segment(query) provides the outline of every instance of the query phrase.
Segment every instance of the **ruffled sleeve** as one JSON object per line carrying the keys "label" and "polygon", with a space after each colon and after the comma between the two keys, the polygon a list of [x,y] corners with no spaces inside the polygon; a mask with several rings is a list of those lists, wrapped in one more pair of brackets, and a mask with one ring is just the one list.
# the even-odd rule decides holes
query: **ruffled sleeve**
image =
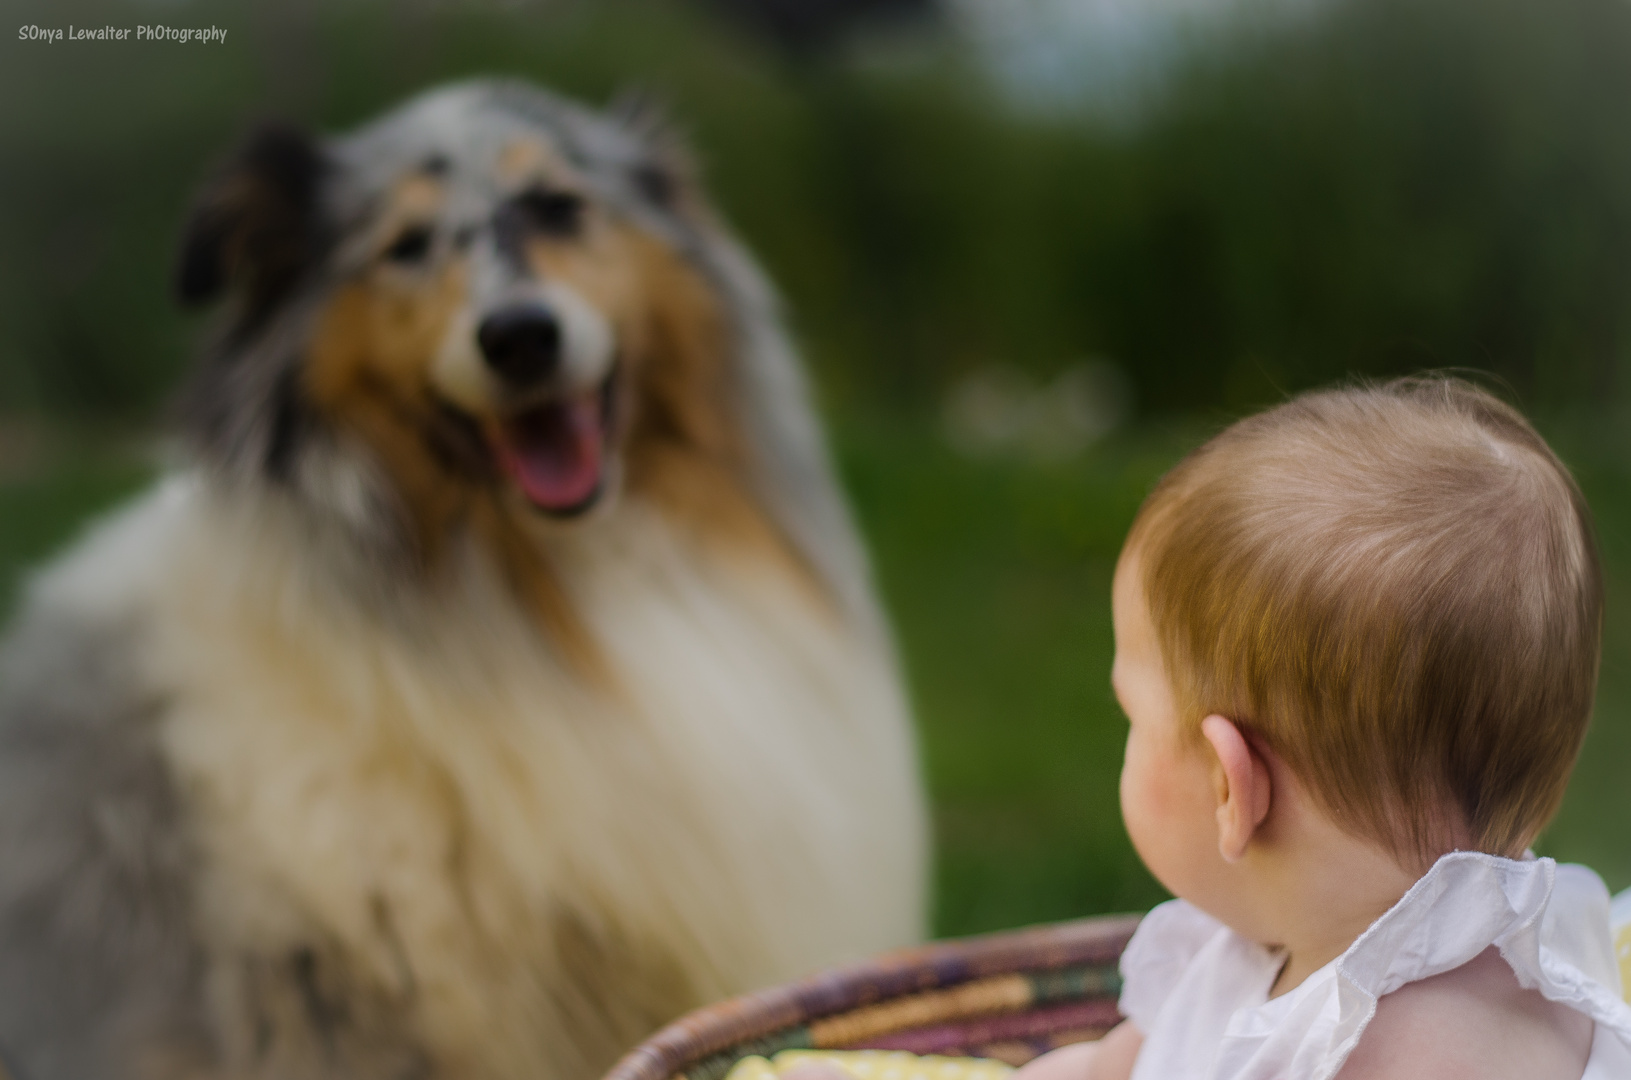
{"label": "ruffled sleeve", "polygon": [[[1459,968],[1494,944],[1522,987],[1592,1017],[1599,1033],[1610,1032],[1620,1045],[1618,1061],[1631,1051],[1631,1010],[1613,987],[1613,960],[1608,933],[1608,893],[1594,873],[1584,867],[1558,867],[1550,858],[1511,860],[1476,852],[1448,853],[1335,962],[1338,1010],[1323,1071],[1309,1073],[1319,1079],[1335,1075],[1376,1013],[1377,1000],[1403,985]],[[1594,1049],[1592,1063],[1611,1051]]]}
{"label": "ruffled sleeve", "polygon": [[1220,922],[1183,900],[1172,900],[1156,907],[1146,915],[1123,951],[1120,962],[1122,989],[1119,1002],[1119,1011],[1147,1034],[1153,1029],[1156,1017],[1196,954],[1217,934],[1225,929]]}

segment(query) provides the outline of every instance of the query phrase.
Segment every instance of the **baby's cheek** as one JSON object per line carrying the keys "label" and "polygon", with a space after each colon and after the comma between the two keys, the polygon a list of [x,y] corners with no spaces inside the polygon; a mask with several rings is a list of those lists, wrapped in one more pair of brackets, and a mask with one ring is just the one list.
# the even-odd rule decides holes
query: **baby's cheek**
{"label": "baby's cheek", "polygon": [[1138,738],[1130,737],[1125,752],[1119,787],[1120,801],[1125,825],[1135,845],[1143,856],[1146,836],[1158,830],[1159,819],[1168,795],[1162,788],[1158,768],[1153,767],[1148,749]]}
{"label": "baby's cheek", "polygon": [[1166,865],[1165,854],[1162,843],[1162,832],[1159,826],[1144,809],[1136,791],[1131,791],[1124,775],[1122,789],[1122,812],[1128,836],[1137,855],[1146,868],[1159,880],[1164,880],[1163,875]]}
{"label": "baby's cheek", "polygon": [[1184,788],[1188,775],[1181,762],[1140,740],[1129,739],[1120,784],[1121,805],[1125,825],[1136,852],[1147,868],[1167,888],[1177,894],[1179,885],[1188,880],[1193,828],[1189,821],[1188,805],[1191,800]]}

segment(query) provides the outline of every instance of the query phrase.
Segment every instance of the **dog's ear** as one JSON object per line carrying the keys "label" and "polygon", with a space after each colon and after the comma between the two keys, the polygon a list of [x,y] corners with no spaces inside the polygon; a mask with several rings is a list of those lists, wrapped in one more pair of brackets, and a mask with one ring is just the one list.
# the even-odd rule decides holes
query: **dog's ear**
{"label": "dog's ear", "polygon": [[673,120],[665,101],[644,87],[631,87],[620,92],[608,106],[607,113],[626,130],[637,137],[647,153],[631,169],[631,181],[644,198],[665,211],[681,211],[700,200],[697,165],[686,139]]}
{"label": "dog's ear", "polygon": [[323,239],[321,192],[328,165],[320,145],[304,130],[282,122],[267,122],[256,127],[209,181],[193,209],[183,235],[176,269],[175,286],[179,299],[190,307],[207,303],[229,289],[242,291],[251,313],[264,312],[279,301],[304,270],[320,257]]}

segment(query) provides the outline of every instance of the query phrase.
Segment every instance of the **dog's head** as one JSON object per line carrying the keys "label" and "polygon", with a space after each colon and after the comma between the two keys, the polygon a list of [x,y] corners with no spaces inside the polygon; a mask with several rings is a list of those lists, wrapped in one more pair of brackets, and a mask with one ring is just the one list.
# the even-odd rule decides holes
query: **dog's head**
{"label": "dog's head", "polygon": [[672,499],[732,485],[748,488],[740,355],[770,310],[741,272],[746,264],[713,222],[672,139],[637,114],[595,113],[518,83],[477,83],[434,91],[346,137],[321,142],[281,125],[256,130],[205,189],[184,238],[177,286],[187,303],[229,298],[221,334],[190,399],[194,431],[209,458],[284,484],[304,501],[368,534],[391,530],[424,553],[457,524],[483,514],[539,521],[573,519],[642,487]]}

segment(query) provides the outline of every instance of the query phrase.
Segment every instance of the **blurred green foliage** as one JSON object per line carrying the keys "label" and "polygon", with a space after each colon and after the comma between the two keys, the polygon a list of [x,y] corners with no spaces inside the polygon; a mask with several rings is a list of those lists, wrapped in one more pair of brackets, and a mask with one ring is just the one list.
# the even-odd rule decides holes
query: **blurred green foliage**
{"label": "blurred green foliage", "polygon": [[[1631,623],[1618,609],[1631,568],[1631,440],[1625,410],[1631,325],[1631,6],[1610,0],[1336,0],[1274,25],[1246,23],[1193,50],[1149,109],[1117,124],[1078,111],[1023,112],[1004,102],[967,49],[949,32],[862,41],[842,55],[790,63],[678,0],[272,3],[15,0],[13,23],[224,25],[226,46],[49,46],[9,41],[0,62],[0,419],[24,415],[68,434],[26,467],[10,467],[0,438],[0,584],[59,544],[87,516],[149,474],[100,429],[152,420],[183,371],[196,325],[168,300],[171,250],[196,180],[251,119],[274,113],[340,131],[430,83],[477,74],[518,74],[595,102],[634,84],[663,93],[700,153],[711,192],[788,296],[898,628],[917,700],[940,837],[938,929],[951,933],[1151,904],[1161,896],[1122,834],[1114,790],[1123,728],[1109,691],[1108,579],[1127,522],[1154,478],[1212,429],[1285,393],[1346,376],[1454,366],[1492,370],[1545,425],[1598,508],[1612,600],[1600,708],[1587,754],[1545,850],[1594,862],[1617,887],[1631,886]],[[999,362],[1045,377],[1080,357],[1110,357],[1132,381],[1141,419],[1089,453],[1062,461],[970,460],[951,451],[934,423],[939,401],[959,375]]]}
{"label": "blurred green foliage", "polygon": [[[1533,404],[1618,394],[1631,340],[1631,147],[1624,116],[1631,92],[1631,9],[1618,0],[1351,0],[1265,31],[1243,30],[1179,67],[1167,92],[1138,123],[1110,126],[1073,114],[1023,115],[1008,107],[952,35],[877,41],[858,56],[790,65],[688,7],[651,0],[561,0],[535,8],[481,4],[243,4],[198,0],[142,16],[228,26],[227,46],[7,44],[0,94],[0,411],[151,409],[181,370],[188,327],[165,298],[170,249],[195,181],[250,118],[273,112],[339,130],[436,81],[482,73],[518,73],[596,102],[633,83],[663,92],[700,149],[714,193],[786,291],[830,401],[918,408],[957,373],[995,360],[1047,372],[1076,356],[1109,355],[1127,370],[1147,411],[1244,406],[1346,374],[1464,365],[1498,372]],[[130,23],[135,4],[86,2],[75,7],[84,23]],[[62,22],[68,5],[22,0],[17,21]]]}

